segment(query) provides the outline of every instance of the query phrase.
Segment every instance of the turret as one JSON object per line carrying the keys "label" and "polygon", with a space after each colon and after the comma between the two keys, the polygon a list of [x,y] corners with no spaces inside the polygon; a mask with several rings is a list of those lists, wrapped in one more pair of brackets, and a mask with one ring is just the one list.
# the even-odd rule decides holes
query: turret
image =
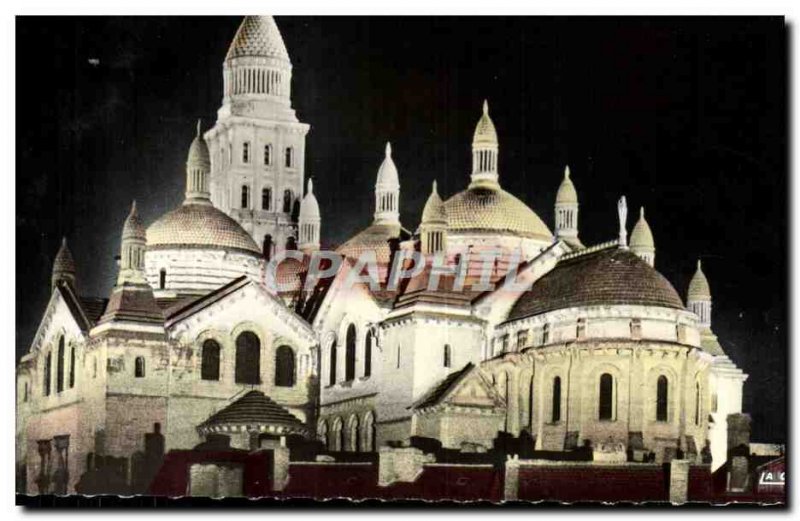
{"label": "turret", "polygon": [[75,288],[76,276],[76,268],[74,260],[68,246],[66,237],[63,237],[61,244],[53,263],[51,282],[51,290],[54,290],[59,281],[65,281]]}
{"label": "turret", "polygon": [[712,302],[710,288],[708,281],[702,269],[701,261],[698,258],[696,271],[690,282],[687,297],[687,307],[699,317],[700,321],[700,326],[704,328],[711,328],[711,312]]}
{"label": "turret", "polygon": [[480,185],[497,186],[499,177],[498,166],[498,154],[499,148],[498,139],[495,127],[489,115],[488,101],[484,100],[483,107],[483,112],[476,126],[473,138],[472,149],[472,172],[471,177],[472,185]]}
{"label": "turret", "polygon": [[125,283],[142,284],[146,283],[144,262],[146,245],[146,231],[139,217],[135,200],[133,201],[130,212],[124,223],[122,232],[119,271],[117,285],[121,285]]}
{"label": "turret", "polygon": [[400,188],[398,171],[392,157],[392,153],[391,144],[387,142],[385,149],[385,157],[378,171],[375,188],[375,207],[374,222],[377,224],[392,224],[399,225],[399,202]]}
{"label": "turret", "polygon": [[299,249],[306,252],[318,250],[320,246],[320,240],[321,218],[319,206],[317,199],[313,191],[313,182],[310,178],[307,182],[307,192],[301,201],[298,221]]}
{"label": "turret", "polygon": [[432,186],[432,190],[426,203],[423,210],[422,217],[419,229],[419,233],[421,244],[421,251],[425,254],[432,254],[446,250],[447,222],[446,210],[443,202],[437,191],[437,184],[435,180]]}
{"label": "turret", "polygon": [[578,210],[579,204],[576,189],[570,177],[570,167],[566,166],[564,172],[564,177],[558,189],[555,204],[555,232],[556,238],[562,240],[575,247],[581,248],[583,247],[578,237]]}
{"label": "turret", "polygon": [[655,246],[652,232],[645,218],[644,207],[640,208],[640,217],[633,229],[630,239],[630,247],[631,251],[644,260],[651,266],[654,266],[655,254]]}
{"label": "turret", "polygon": [[186,164],[186,187],[184,204],[211,204],[209,186],[210,164],[210,156],[207,144],[201,133],[201,121],[198,119],[196,136],[190,146]]}

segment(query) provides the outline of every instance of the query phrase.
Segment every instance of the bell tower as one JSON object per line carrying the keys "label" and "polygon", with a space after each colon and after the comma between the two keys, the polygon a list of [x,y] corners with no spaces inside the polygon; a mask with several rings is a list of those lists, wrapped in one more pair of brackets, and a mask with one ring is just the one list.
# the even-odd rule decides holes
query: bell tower
{"label": "bell tower", "polygon": [[291,105],[292,65],[282,37],[272,16],[246,16],[238,28],[223,64],[224,90],[222,104],[218,111],[216,124],[204,136],[209,148],[211,163],[210,190],[212,203],[240,223],[268,256],[285,248],[288,243],[296,244],[298,239],[297,220],[304,184],[305,137],[311,126],[299,121]]}

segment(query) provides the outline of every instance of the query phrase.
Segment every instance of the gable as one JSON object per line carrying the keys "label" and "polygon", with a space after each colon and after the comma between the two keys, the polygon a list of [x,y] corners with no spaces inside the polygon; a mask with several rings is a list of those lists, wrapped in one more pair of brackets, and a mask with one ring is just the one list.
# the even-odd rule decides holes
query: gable
{"label": "gable", "polygon": [[278,336],[293,338],[302,342],[314,342],[317,336],[306,321],[285,305],[282,299],[272,294],[259,284],[245,277],[241,277],[224,286],[185,305],[169,311],[166,322],[167,329],[172,337],[187,335],[192,338],[206,329],[231,329],[242,323],[258,324],[262,328]]}
{"label": "gable", "polygon": [[30,352],[40,351],[54,342],[62,334],[69,339],[85,340],[85,331],[90,325],[88,320],[81,310],[79,301],[71,299],[72,293],[66,291],[59,285],[52,293],[31,345]]}

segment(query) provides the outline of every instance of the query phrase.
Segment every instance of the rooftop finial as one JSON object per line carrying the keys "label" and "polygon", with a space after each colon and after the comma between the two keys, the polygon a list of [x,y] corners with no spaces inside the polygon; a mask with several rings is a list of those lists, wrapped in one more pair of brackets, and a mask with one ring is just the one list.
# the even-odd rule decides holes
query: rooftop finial
{"label": "rooftop finial", "polygon": [[438,193],[437,186],[437,181],[435,180],[433,180],[432,187],[432,192],[434,193]]}
{"label": "rooftop finial", "polygon": [[643,206],[641,207],[640,208],[640,218],[643,219],[645,218],[645,213],[644,206]]}
{"label": "rooftop finial", "polygon": [[625,196],[623,195],[618,202],[619,230],[619,244],[620,248],[626,249],[628,248],[627,241],[627,232],[626,228],[627,216],[627,205]]}
{"label": "rooftop finial", "polygon": [[196,127],[197,129],[197,137],[199,138],[201,135],[201,124],[202,120],[199,118],[198,118]]}
{"label": "rooftop finial", "polygon": [[484,99],[483,104],[483,113],[488,115],[489,108],[487,99]]}
{"label": "rooftop finial", "polygon": [[568,165],[565,167],[564,174],[565,179],[570,179],[570,173],[571,175],[570,168]]}
{"label": "rooftop finial", "polygon": [[65,248],[66,246],[67,248],[67,240],[66,236],[63,236],[62,238],[62,242],[61,246]]}
{"label": "rooftop finial", "polygon": [[698,257],[697,264],[697,269],[698,271],[702,271],[701,259],[699,258]]}
{"label": "rooftop finial", "polygon": [[132,202],[130,213],[132,215],[136,214],[137,212],[137,206],[135,198]]}
{"label": "rooftop finial", "polygon": [[308,194],[312,194],[313,192],[313,181],[310,177],[307,182],[307,192]]}
{"label": "rooftop finial", "polygon": [[392,152],[391,143],[387,141],[385,149],[385,153],[386,157],[391,157]]}

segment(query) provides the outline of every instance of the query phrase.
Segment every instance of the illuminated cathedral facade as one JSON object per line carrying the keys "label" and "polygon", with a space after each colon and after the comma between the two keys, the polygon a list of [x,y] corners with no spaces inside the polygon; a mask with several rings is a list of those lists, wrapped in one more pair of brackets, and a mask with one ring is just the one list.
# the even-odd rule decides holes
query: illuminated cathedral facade
{"label": "illuminated cathedral facade", "polygon": [[[628,238],[626,202],[620,200],[618,221],[609,223],[609,241],[585,245],[580,238],[578,189],[568,167],[554,192],[555,220],[551,229],[524,201],[502,188],[504,174],[498,167],[502,151],[488,103],[476,108],[471,171],[464,173],[464,190],[449,196],[439,195],[435,180],[421,216],[409,228],[401,222],[402,165],[414,159],[395,158],[388,142],[376,174],[374,215],[364,218],[365,227],[335,249],[341,261],[334,273],[308,284],[310,266],[324,234],[319,204],[304,170],[305,137],[311,126],[298,120],[291,103],[292,63],[274,19],[253,16],[242,21],[223,63],[224,90],[215,125],[204,132],[199,126],[187,153],[184,203],[148,225],[141,221],[135,203],[120,219],[120,260],[116,285],[105,299],[81,295],[77,267],[65,239],[54,261],[51,296],[29,351],[17,364],[17,469],[27,493],[72,493],[101,460],[122,468],[128,480],[147,479],[149,455],[194,447],[225,436],[231,447],[246,449],[261,440],[312,440],[331,455],[407,445],[412,438],[431,439],[449,449],[473,452],[489,451],[499,435],[526,440],[532,450],[562,452],[603,444],[623,447],[631,459],[668,461],[677,455],[718,468],[727,460],[728,415],[741,412],[744,373],[729,359],[712,329],[712,294],[701,263],[683,297],[657,269],[655,241],[642,208]],[[425,258],[401,284],[389,284],[393,261],[422,253]],[[343,284],[352,271],[361,271],[365,255],[375,260],[378,284]],[[276,265],[279,290],[264,281],[270,263],[287,251],[300,252]],[[503,283],[511,267],[527,288],[521,292]]]}

